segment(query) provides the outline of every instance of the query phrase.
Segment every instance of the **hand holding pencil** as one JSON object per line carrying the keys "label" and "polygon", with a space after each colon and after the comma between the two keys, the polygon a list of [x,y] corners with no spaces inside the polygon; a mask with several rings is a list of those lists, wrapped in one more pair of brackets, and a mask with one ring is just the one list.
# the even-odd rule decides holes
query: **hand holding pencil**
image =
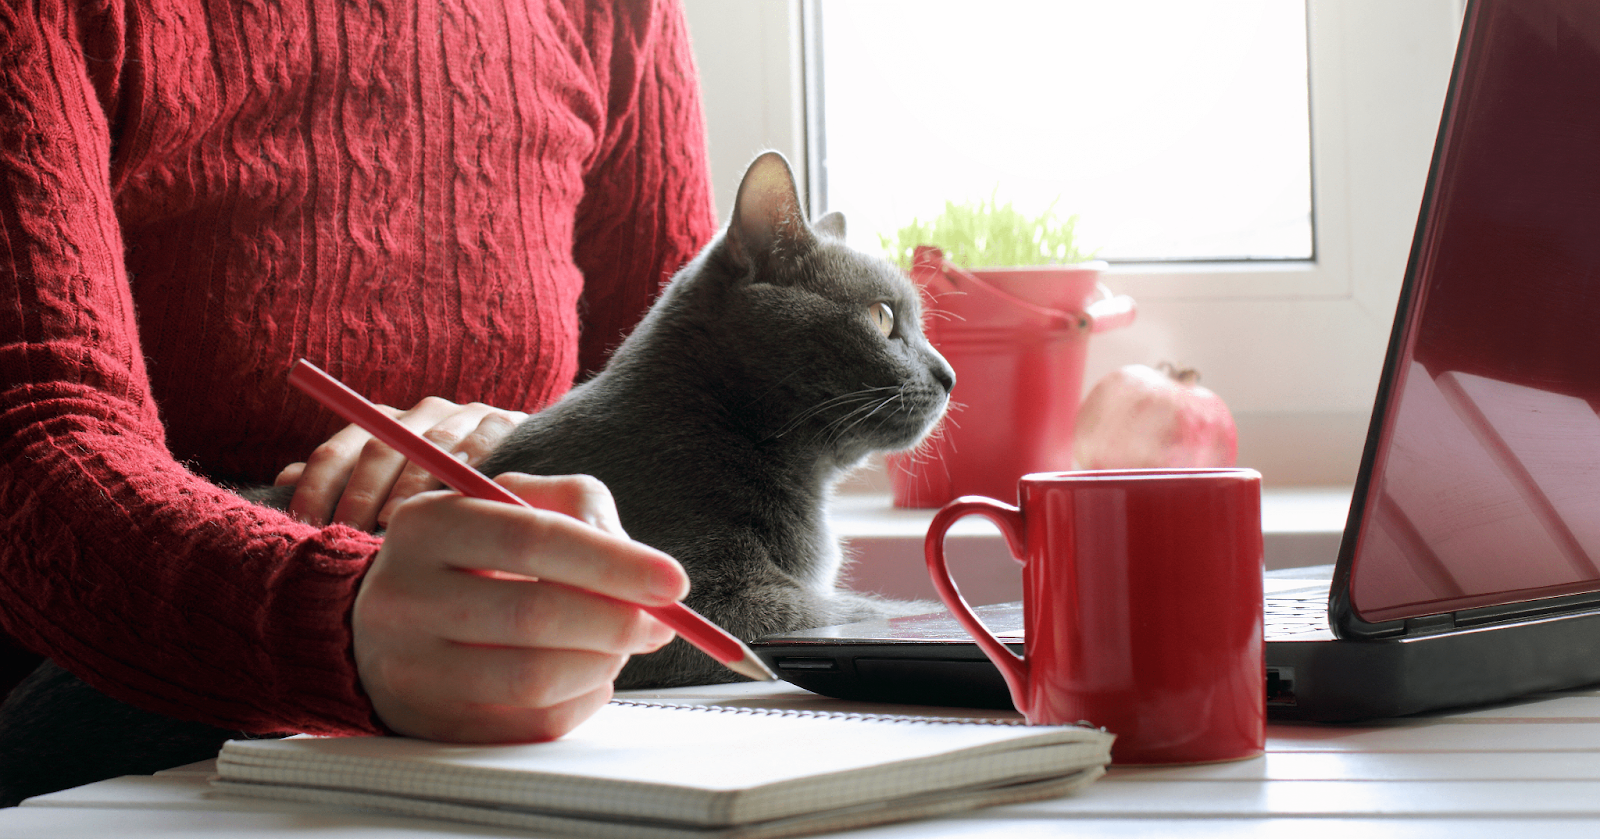
{"label": "hand holding pencil", "polygon": [[455,741],[537,740],[561,736],[610,698],[610,683],[628,655],[656,649],[672,637],[663,622],[718,659],[749,676],[771,678],[747,647],[679,603],[688,586],[681,568],[668,556],[625,537],[607,491],[593,479],[506,475],[492,482],[397,423],[315,367],[301,361],[290,381],[462,492],[421,494],[396,509],[383,547],[363,582],[352,620],[357,668],[379,715],[391,729],[416,736]]}

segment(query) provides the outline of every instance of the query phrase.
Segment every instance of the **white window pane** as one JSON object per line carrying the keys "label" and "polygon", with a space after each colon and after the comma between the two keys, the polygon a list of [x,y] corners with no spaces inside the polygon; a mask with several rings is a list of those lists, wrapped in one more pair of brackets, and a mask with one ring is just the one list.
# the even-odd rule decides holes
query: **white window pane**
{"label": "white window pane", "polygon": [[1037,213],[1055,200],[1058,215],[1077,214],[1080,239],[1103,259],[1122,260],[1308,259],[1313,256],[1305,7],[1300,0],[905,0],[818,0],[822,137],[820,141],[822,205],[846,212],[855,245],[872,248],[914,217],[933,218],[947,201],[987,199],[991,194]]}

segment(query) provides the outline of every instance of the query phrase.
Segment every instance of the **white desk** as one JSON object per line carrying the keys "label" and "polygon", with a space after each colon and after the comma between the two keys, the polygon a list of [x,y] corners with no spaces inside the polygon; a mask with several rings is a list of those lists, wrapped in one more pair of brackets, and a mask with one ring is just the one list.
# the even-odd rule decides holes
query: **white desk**
{"label": "white desk", "polygon": [[[1546,695],[1504,706],[1362,726],[1273,725],[1269,730],[1268,755],[1261,759],[1211,766],[1133,769],[1113,768],[1109,775],[1072,797],[832,835],[877,839],[943,839],[947,837],[1227,837],[1404,839],[1600,835],[1600,689]],[[155,776],[118,779],[33,799],[18,808],[0,811],[0,837],[154,837],[158,836],[375,837],[530,836],[490,828],[382,816],[340,809],[226,798],[207,790],[207,767],[199,765]],[[642,693],[651,697],[720,704],[786,704],[856,710],[862,706],[822,699],[786,686],[742,685]]]}

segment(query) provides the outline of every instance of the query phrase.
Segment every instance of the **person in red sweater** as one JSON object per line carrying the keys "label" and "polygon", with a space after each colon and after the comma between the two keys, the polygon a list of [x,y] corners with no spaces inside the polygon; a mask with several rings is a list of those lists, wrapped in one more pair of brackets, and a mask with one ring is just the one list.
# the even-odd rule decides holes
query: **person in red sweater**
{"label": "person in red sweater", "polygon": [[[625,656],[665,644],[671,632],[631,605],[681,599],[688,582],[672,558],[626,539],[603,489],[583,478],[502,478],[542,513],[435,492],[397,457],[286,385],[291,363],[303,356],[403,417],[470,460],[484,454],[520,414],[548,404],[605,358],[671,274],[715,232],[701,112],[683,17],[674,0],[295,0],[19,0],[0,7],[0,471],[0,693],[48,656],[113,698],[159,713],[249,732],[400,733],[452,740],[524,740],[560,736],[603,704]],[[292,516],[253,506],[221,487],[228,481],[273,482],[298,482]],[[385,523],[385,539],[362,531]]]}

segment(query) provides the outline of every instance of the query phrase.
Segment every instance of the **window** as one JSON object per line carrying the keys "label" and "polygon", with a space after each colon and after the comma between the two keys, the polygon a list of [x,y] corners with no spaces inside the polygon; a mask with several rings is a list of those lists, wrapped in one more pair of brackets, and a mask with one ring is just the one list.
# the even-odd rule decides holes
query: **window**
{"label": "window", "polygon": [[[1114,264],[1105,281],[1116,291],[1136,298],[1140,312],[1134,326],[1094,337],[1085,378],[1090,383],[1118,365],[1170,360],[1199,368],[1204,382],[1227,401],[1240,428],[1240,463],[1260,469],[1268,485],[1347,484],[1355,476],[1459,30],[1460,0],[1354,3],[1343,0],[1306,0],[1304,7],[1309,84],[1313,251],[1312,259]],[[803,32],[810,0],[684,0],[701,75],[719,208],[727,213],[742,169],[759,150],[778,147],[799,167],[817,197],[819,173],[807,169],[806,73],[817,66],[805,60]]]}
{"label": "window", "polygon": [[847,211],[857,246],[871,247],[914,217],[929,220],[947,201],[1000,200],[1033,214],[1053,205],[1058,214],[1079,216],[1075,231],[1086,249],[1112,261],[1312,259],[1311,170],[1305,7],[1299,0],[1124,0],[1001,0],[979,4],[963,0],[816,0],[806,30],[818,68],[808,107],[812,111],[811,162],[817,167],[813,205]]}

